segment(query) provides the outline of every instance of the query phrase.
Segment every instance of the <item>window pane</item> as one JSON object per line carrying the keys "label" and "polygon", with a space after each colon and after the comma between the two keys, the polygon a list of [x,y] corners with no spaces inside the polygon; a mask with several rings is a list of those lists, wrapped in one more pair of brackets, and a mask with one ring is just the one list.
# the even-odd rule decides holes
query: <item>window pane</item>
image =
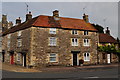
{"label": "window pane", "polygon": [[55,57],[51,57],[50,60],[51,61],[56,61],[56,58]]}
{"label": "window pane", "polygon": [[50,54],[50,56],[55,57],[57,55],[55,54]]}
{"label": "window pane", "polygon": [[52,34],[56,34],[56,28],[50,28],[50,29],[49,33]]}

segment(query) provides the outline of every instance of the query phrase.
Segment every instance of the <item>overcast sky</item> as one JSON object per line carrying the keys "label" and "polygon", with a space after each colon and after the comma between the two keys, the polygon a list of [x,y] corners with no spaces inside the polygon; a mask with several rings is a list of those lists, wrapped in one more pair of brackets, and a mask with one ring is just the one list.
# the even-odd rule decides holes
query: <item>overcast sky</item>
{"label": "overcast sky", "polygon": [[[102,26],[106,29],[106,25],[107,26],[109,27],[111,31],[111,35],[115,37],[115,38],[118,37],[118,3],[116,2],[27,2],[27,3],[29,6],[29,11],[31,11],[33,16],[34,17],[40,15],[48,15],[52,16],[52,11],[57,9],[58,11],[59,9],[60,15],[61,17],[65,17],[76,18],[82,19],[82,16],[84,12],[85,12],[85,13],[89,15],[89,21],[92,23],[98,24]],[[25,21],[25,16],[27,12],[26,10],[26,6],[25,2],[3,2],[2,5],[2,14],[7,14],[8,18],[8,21],[13,21],[15,24],[15,19],[19,17],[21,17],[22,21]],[[83,12],[83,8],[85,8],[85,9]],[[105,23],[104,20],[104,19],[106,19]]]}

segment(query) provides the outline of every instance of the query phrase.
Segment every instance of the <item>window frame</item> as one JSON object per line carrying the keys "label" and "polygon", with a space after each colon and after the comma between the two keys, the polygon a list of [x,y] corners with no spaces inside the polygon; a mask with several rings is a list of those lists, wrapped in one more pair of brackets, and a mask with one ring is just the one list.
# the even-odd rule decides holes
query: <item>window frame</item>
{"label": "window frame", "polygon": [[[49,46],[57,46],[57,38],[55,37],[49,37]],[[53,39],[54,39],[54,40],[53,41]]]}
{"label": "window frame", "polygon": [[49,34],[56,34],[56,28],[50,28],[49,30]]}
{"label": "window frame", "polygon": [[[84,61],[90,61],[90,53],[89,52],[85,52],[83,56],[84,56]],[[88,53],[89,56],[87,56]]]}
{"label": "window frame", "polygon": [[7,43],[7,47],[10,48],[10,40],[8,40]]}
{"label": "window frame", "polygon": [[[55,53],[50,53],[49,56],[49,62],[57,62],[57,54]],[[55,61],[51,61],[51,58],[55,58]],[[51,56],[51,54],[55,54],[55,56]]]}
{"label": "window frame", "polygon": [[22,45],[22,39],[17,39],[17,47],[21,47]]}
{"label": "window frame", "polygon": [[9,40],[11,38],[11,34],[8,34],[7,38],[8,37]]}
{"label": "window frame", "polygon": [[90,39],[83,39],[83,46],[90,46]]}
{"label": "window frame", "polygon": [[18,36],[19,38],[22,34],[22,31],[18,31],[17,37]]}
{"label": "window frame", "polygon": [[89,35],[89,31],[84,31],[84,35]]}
{"label": "window frame", "polygon": [[79,42],[78,38],[72,38],[71,41],[72,46],[78,46],[78,40]]}
{"label": "window frame", "polygon": [[17,53],[17,61],[19,61],[20,63],[21,57],[21,53]]}
{"label": "window frame", "polygon": [[78,35],[78,30],[73,30],[72,29],[71,34],[76,35]]}

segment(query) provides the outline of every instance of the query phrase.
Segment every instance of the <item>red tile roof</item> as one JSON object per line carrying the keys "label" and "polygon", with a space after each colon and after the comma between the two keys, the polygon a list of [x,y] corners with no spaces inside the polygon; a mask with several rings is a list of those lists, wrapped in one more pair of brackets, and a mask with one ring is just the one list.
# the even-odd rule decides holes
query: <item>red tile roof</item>
{"label": "red tile roof", "polygon": [[99,42],[102,43],[118,43],[116,39],[109,35],[108,34],[100,33],[99,36]]}
{"label": "red tile roof", "polygon": [[41,16],[38,16],[28,21],[24,22],[17,26],[15,26],[12,28],[3,33],[3,35],[5,35],[16,31],[25,29],[33,26],[38,27],[46,27],[50,28],[54,27],[58,28],[73,29],[86,30],[93,31],[97,31],[90,23],[86,23],[84,20],[80,19],[70,18],[60,17],[60,20],[56,21],[57,20],[53,20],[55,19],[51,16],[39,15]]}

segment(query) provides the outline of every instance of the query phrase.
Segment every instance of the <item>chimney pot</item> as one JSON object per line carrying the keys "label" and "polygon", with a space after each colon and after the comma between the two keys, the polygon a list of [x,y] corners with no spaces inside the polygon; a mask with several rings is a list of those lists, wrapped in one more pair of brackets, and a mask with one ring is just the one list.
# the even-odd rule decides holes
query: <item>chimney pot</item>
{"label": "chimney pot", "polygon": [[110,32],[109,27],[107,27],[106,34],[109,34],[110,36]]}
{"label": "chimney pot", "polygon": [[32,15],[30,10],[28,14],[26,14],[26,21],[30,20],[31,18],[32,20]]}
{"label": "chimney pot", "polygon": [[59,20],[59,12],[60,11],[56,10],[54,11],[53,12],[53,16],[55,20]]}
{"label": "chimney pot", "polygon": [[21,22],[21,20],[19,16],[17,20],[16,18],[16,24],[20,24]]}
{"label": "chimney pot", "polygon": [[87,16],[84,12],[83,16],[83,20],[88,23],[89,23],[88,14]]}

